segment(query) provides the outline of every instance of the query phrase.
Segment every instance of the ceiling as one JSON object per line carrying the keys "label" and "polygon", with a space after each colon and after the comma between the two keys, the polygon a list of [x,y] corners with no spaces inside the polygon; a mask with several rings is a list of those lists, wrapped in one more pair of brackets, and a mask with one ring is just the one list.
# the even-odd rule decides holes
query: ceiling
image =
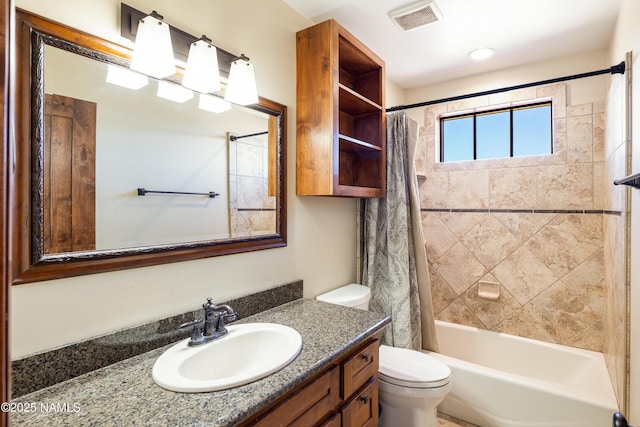
{"label": "ceiling", "polygon": [[[490,71],[608,48],[610,43],[622,0],[434,0],[442,15],[439,21],[407,31],[402,30],[387,16],[390,11],[415,2],[414,0],[283,0],[299,13],[317,24],[332,17],[385,60],[387,77],[404,89],[413,88]],[[492,47],[496,52],[492,58],[482,61],[473,61],[467,56],[470,51],[482,47]]]}

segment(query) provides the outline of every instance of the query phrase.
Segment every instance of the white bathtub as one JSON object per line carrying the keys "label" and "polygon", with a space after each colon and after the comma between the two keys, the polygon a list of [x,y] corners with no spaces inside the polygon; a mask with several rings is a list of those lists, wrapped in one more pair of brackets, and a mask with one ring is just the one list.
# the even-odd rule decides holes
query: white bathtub
{"label": "white bathtub", "polygon": [[602,354],[595,352],[444,322],[435,321],[441,353],[425,352],[446,363],[452,369],[452,390],[439,407],[439,411],[482,427],[611,427],[613,414],[618,408]]}

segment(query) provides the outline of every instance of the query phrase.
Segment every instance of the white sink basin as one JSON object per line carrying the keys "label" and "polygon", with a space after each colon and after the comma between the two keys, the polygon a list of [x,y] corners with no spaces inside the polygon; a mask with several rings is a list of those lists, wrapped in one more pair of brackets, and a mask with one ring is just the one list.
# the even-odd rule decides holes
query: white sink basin
{"label": "white sink basin", "polygon": [[160,356],[153,366],[152,377],[159,386],[173,391],[184,392],[207,392],[237,387],[265,377],[283,368],[296,358],[302,347],[302,338],[296,330],[284,325],[267,323],[250,323],[226,326],[229,332],[226,336],[199,346],[188,347],[188,338],[173,346]]}

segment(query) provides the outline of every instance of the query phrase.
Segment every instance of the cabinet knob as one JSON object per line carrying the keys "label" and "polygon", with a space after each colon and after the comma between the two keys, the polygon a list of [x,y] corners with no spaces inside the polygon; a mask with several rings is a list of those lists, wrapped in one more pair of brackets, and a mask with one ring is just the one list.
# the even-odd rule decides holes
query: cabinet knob
{"label": "cabinet knob", "polygon": [[365,395],[364,395],[360,397],[360,400],[365,404],[367,404],[369,400],[369,396]]}
{"label": "cabinet knob", "polygon": [[366,354],[366,353],[362,355],[362,359],[367,362],[368,362],[372,359],[372,355],[368,354]]}

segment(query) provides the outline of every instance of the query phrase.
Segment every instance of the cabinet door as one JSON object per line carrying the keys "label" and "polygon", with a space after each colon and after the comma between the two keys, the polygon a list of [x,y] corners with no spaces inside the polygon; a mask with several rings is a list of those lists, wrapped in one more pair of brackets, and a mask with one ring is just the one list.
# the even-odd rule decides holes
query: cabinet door
{"label": "cabinet door", "polygon": [[373,377],[369,384],[352,399],[342,410],[342,427],[376,427],[378,424],[378,403],[377,380]]}
{"label": "cabinet door", "polygon": [[333,411],[340,402],[339,393],[339,387],[340,371],[339,367],[335,366],[329,371],[297,391],[293,391],[293,396],[278,406],[253,425],[262,427],[291,426],[307,427],[316,425]]}
{"label": "cabinet door", "polygon": [[320,425],[319,427],[340,427],[342,426],[341,415],[340,413],[335,413],[331,418]]}

